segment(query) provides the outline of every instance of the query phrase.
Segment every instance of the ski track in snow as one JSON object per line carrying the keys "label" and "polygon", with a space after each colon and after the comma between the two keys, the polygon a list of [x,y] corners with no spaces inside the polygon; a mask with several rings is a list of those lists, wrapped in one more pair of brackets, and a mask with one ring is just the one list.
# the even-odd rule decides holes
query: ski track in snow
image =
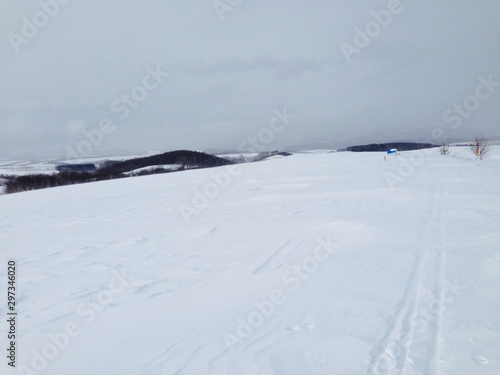
{"label": "ski track in snow", "polygon": [[[431,320],[426,322],[427,327],[422,327],[422,322],[417,322],[419,311],[434,307],[423,304],[422,297],[424,280],[432,278],[434,272],[434,284],[430,294],[438,298],[441,296],[445,277],[444,272],[446,252],[444,225],[441,214],[442,210],[440,206],[443,188],[435,181],[432,193],[431,204],[428,210],[430,216],[424,219],[419,230],[419,236],[422,240],[418,248],[404,294],[394,314],[390,319],[390,324],[383,339],[373,350],[366,374],[380,375],[378,374],[397,375],[410,374],[439,375],[439,358],[440,330],[443,318],[443,311],[439,308],[437,313]],[[432,262],[435,267],[426,267],[426,261]],[[427,168],[427,174],[432,175],[431,171]]]}
{"label": "ski track in snow", "polygon": [[[276,269],[282,267],[285,262],[292,257],[292,256],[303,241],[300,241],[294,245],[294,241],[291,239],[289,239],[281,246],[270,256],[263,261],[261,263],[252,273],[253,276],[268,269],[271,271]],[[292,245],[293,243],[293,249],[288,251],[283,251]],[[279,257],[277,256],[283,252],[283,256]]]}

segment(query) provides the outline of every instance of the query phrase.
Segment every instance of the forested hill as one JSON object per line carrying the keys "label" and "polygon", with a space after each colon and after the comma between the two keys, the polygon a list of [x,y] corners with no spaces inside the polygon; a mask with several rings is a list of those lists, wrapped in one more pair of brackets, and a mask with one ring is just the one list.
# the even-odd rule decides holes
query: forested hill
{"label": "forested hill", "polygon": [[[143,171],[142,174],[151,174],[164,173],[188,169],[215,167],[233,164],[235,162],[212,155],[196,151],[178,150],[150,156],[130,159],[122,161],[105,161],[100,168],[95,170],[95,164],[62,164],[56,168],[60,173],[46,174],[34,174],[15,176],[3,176],[5,187],[5,193],[14,193],[29,190],[34,190],[66,185],[85,183],[112,179],[130,177],[126,173],[134,170],[151,166],[153,169],[149,171]],[[157,166],[167,166],[173,165],[177,166],[174,170],[161,168]]]}
{"label": "forested hill", "polygon": [[99,169],[99,174],[118,174],[132,171],[133,170],[150,166],[165,165],[169,165],[173,164],[182,165],[185,169],[213,167],[222,166],[230,164],[234,164],[233,162],[219,157],[201,152],[185,150],[178,150],[161,154],[115,162],[108,163]]}

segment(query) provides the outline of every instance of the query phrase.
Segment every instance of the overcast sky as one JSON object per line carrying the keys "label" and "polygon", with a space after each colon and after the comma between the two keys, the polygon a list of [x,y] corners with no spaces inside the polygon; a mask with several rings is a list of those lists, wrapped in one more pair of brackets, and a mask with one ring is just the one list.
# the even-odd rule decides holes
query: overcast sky
{"label": "overcast sky", "polygon": [[500,0],[355,1],[349,0],[179,0],[175,1],[87,0],[52,0],[30,1],[0,0],[0,158],[65,156],[70,150],[95,155],[125,151],[130,152],[165,151],[175,149],[239,149],[251,137],[257,137],[258,147],[264,149],[287,148],[310,144],[336,146],[371,142],[407,140],[439,141],[446,139],[466,139],[476,134],[499,137],[500,130]]}

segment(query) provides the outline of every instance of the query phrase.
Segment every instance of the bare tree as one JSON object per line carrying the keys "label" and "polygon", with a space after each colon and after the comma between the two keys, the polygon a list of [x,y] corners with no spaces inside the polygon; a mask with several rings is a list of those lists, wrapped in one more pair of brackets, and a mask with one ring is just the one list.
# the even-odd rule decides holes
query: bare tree
{"label": "bare tree", "polygon": [[443,144],[440,148],[440,151],[441,155],[448,155],[449,153],[448,146],[447,146]]}
{"label": "bare tree", "polygon": [[479,160],[482,160],[490,150],[491,148],[489,143],[488,140],[481,136],[475,136],[475,141],[471,144],[470,148],[471,150],[476,156]]}

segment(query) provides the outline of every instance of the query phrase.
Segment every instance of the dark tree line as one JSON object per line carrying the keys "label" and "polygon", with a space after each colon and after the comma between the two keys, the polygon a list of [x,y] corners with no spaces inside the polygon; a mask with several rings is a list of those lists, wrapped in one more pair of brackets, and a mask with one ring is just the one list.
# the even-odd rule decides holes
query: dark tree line
{"label": "dark tree line", "polygon": [[90,163],[88,164],[66,164],[58,165],[55,169],[61,172],[92,172],[96,170],[97,169],[95,165]]}
{"label": "dark tree line", "polygon": [[[80,168],[73,164],[69,171],[65,168],[58,168],[59,173],[47,174],[34,174],[22,176],[4,176],[7,181],[5,184],[5,193],[12,193],[75,184],[106,180],[129,177],[125,173],[137,169],[155,165],[178,164],[182,166],[177,170],[214,167],[232,164],[235,162],[200,152],[190,151],[174,151],[162,154],[116,162],[105,163],[102,167],[94,171],[87,171],[89,166],[85,165]],[[170,170],[159,167],[149,171],[141,171],[135,175],[141,175],[173,172]]]}
{"label": "dark tree line", "polygon": [[357,152],[375,152],[386,151],[394,148],[399,150],[397,151],[406,151],[423,149],[428,148],[439,147],[439,145],[435,145],[428,143],[401,142],[392,142],[390,143],[376,144],[360,145],[347,147],[346,151]]}
{"label": "dark tree line", "polygon": [[95,177],[93,173],[65,172],[59,172],[61,173],[48,174],[33,174],[15,177],[8,180],[5,186],[5,194],[13,193],[31,190],[35,190],[47,188],[81,183],[95,181]]}
{"label": "dark tree line", "polygon": [[201,152],[182,150],[167,152],[162,154],[145,157],[131,159],[124,161],[109,163],[98,170],[98,172],[107,173],[122,173],[129,172],[133,170],[150,166],[159,165],[177,164],[182,165],[184,169],[202,168],[222,166],[230,164],[233,164],[233,162],[219,157]]}
{"label": "dark tree line", "polygon": [[280,152],[276,150],[275,151],[269,152],[262,152],[260,153],[250,161],[255,162],[256,162],[264,160],[273,156],[278,156],[276,155],[283,156],[289,156],[294,155],[288,152]]}

